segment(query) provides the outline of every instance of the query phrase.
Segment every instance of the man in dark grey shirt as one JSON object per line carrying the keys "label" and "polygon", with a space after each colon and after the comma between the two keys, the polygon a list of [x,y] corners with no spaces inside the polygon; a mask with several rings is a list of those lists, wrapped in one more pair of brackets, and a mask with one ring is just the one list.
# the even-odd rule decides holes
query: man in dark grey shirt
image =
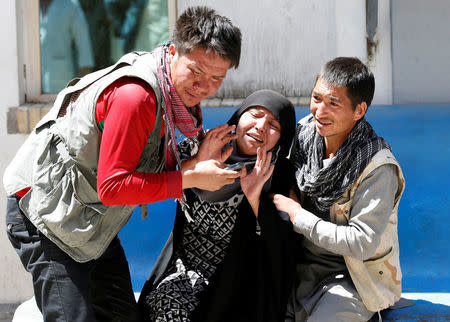
{"label": "man in dark grey shirt", "polygon": [[301,244],[305,254],[297,265],[297,278],[287,310],[286,321],[368,321],[375,313],[393,304],[399,299],[401,291],[401,273],[398,257],[397,208],[404,186],[404,182],[400,167],[393,156],[390,148],[383,138],[378,137],[364,117],[373,97],[375,84],[372,72],[357,58],[339,57],[323,65],[313,90],[310,104],[311,114],[300,120],[290,158],[295,165],[297,186],[290,199],[280,195],[274,195],[274,202],[278,209],[288,213],[296,232],[302,235]]}

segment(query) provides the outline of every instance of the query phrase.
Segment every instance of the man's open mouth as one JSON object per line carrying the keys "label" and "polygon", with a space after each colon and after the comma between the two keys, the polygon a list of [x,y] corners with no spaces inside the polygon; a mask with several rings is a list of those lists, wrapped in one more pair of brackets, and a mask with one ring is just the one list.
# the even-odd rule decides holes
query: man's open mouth
{"label": "man's open mouth", "polygon": [[321,125],[326,126],[331,124],[332,123],[326,120],[320,119],[315,118],[317,119],[314,120],[317,120],[315,121]]}

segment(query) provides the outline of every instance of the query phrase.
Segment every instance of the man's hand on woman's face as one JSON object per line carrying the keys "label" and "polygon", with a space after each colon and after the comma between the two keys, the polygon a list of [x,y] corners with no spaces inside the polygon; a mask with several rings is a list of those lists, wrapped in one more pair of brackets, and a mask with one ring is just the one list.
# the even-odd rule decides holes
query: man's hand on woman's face
{"label": "man's hand on woman's face", "polygon": [[223,124],[213,129],[209,130],[206,136],[202,142],[196,157],[198,162],[209,160],[215,160],[220,162],[224,162],[230,156],[232,152],[232,146],[228,147],[225,151],[222,152],[223,147],[232,140],[236,139],[238,137],[234,134],[229,133],[235,129],[235,125]]}

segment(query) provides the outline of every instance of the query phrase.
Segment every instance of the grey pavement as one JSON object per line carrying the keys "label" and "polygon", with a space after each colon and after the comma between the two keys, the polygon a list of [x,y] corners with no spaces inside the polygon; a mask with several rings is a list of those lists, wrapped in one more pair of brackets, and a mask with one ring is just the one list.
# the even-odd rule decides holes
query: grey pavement
{"label": "grey pavement", "polygon": [[[18,308],[14,320],[14,322],[42,322],[42,316],[39,311],[36,304],[34,297],[24,302],[18,307],[18,304],[0,304],[0,322],[12,322],[15,310]],[[435,304],[442,304],[450,307],[450,293],[402,293],[402,297],[412,300],[423,300],[428,301]],[[136,300],[139,296],[139,293],[135,293]],[[424,320],[407,320],[410,321],[426,321]]]}
{"label": "grey pavement", "polygon": [[15,311],[19,304],[19,303],[15,304],[0,304],[0,322],[11,322]]}

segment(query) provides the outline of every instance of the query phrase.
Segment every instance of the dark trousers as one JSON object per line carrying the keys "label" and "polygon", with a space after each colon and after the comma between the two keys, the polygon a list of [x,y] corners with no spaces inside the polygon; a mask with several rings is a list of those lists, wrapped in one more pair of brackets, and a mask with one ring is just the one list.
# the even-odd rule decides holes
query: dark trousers
{"label": "dark trousers", "polygon": [[123,249],[117,237],[112,241],[103,255],[98,259],[83,263],[76,262],[38,231],[19,208],[18,204],[20,197],[12,196],[7,198],[7,207],[6,222],[8,238],[18,254],[26,270],[32,274],[34,291],[37,304],[46,322],[55,321],[66,321],[70,322],[83,321],[89,322],[96,321],[138,321],[137,305],[134,297],[128,265]]}

